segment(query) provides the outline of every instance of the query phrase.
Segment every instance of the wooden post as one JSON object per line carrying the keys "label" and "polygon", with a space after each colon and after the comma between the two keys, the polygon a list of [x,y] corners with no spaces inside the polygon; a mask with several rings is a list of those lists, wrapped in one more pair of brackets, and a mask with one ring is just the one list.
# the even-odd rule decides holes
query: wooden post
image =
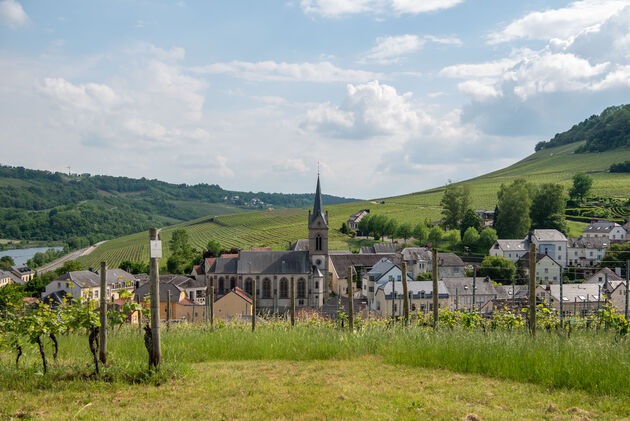
{"label": "wooden post", "polygon": [[456,286],[455,293],[455,308],[457,312],[459,309],[459,302],[458,289]]}
{"label": "wooden post", "polygon": [[562,329],[564,325],[563,300],[563,283],[562,274],[562,270],[560,267],[560,277],[559,281],[560,299],[559,307],[560,315],[560,325]]}
{"label": "wooden post", "polygon": [[536,245],[533,243],[531,243],[529,253],[529,326],[532,337],[535,335],[536,325],[536,297],[535,293],[536,285]]}
{"label": "wooden post", "polygon": [[[151,310],[151,340],[153,353],[151,360],[152,365],[157,368],[161,362],[161,350],[160,327],[160,303],[159,280],[159,255],[161,258],[161,248],[159,253],[153,253],[153,249],[150,259],[150,294],[151,300],[150,304]],[[159,242],[158,230],[157,228],[150,228],[149,233],[150,241]],[[155,244],[159,243],[151,243]]]}
{"label": "wooden post", "polygon": [[476,309],[476,267],[477,266],[473,265],[473,275],[472,294],[472,311],[474,312]]}
{"label": "wooden post", "polygon": [[404,325],[407,326],[409,322],[409,299],[407,279],[407,266],[406,262],[402,262],[402,284],[404,297],[403,300],[403,311]]}
{"label": "wooden post", "polygon": [[167,331],[170,330],[170,325],[171,305],[171,292],[169,289],[167,292],[167,300],[166,313]]}
{"label": "wooden post", "polygon": [[295,327],[295,278],[291,276],[291,287],[290,285],[291,292],[290,290],[291,296],[290,304],[291,308],[290,310],[291,314],[291,325]]}
{"label": "wooden post", "polygon": [[347,273],[348,295],[348,315],[349,327],[351,331],[354,329],[354,309],[353,294],[354,296],[353,286],[352,271],[353,267],[349,265]]}
{"label": "wooden post", "polygon": [[625,311],[624,313],[626,321],[628,320],[629,306],[629,296],[628,298],[630,287],[630,260],[627,260],[626,274],[625,297]]}
{"label": "wooden post", "polygon": [[255,276],[252,280],[252,288],[253,292],[252,297],[252,332],[255,331],[256,323],[256,315],[257,293],[257,284]]}
{"label": "wooden post", "polygon": [[106,297],[107,293],[107,265],[105,261],[101,262],[100,285],[100,323],[101,325],[99,331],[99,359],[102,364],[106,364],[107,356],[107,301]]}
{"label": "wooden post", "polygon": [[196,304],[193,300],[192,320],[192,324],[193,323],[195,322],[196,310]]}
{"label": "wooden post", "polygon": [[438,252],[437,248],[432,248],[432,280],[433,290],[432,294],[433,300],[433,327],[434,331],[438,332],[438,327],[439,315],[438,310],[439,304],[438,297],[439,293],[438,286]]}
{"label": "wooden post", "polygon": [[[142,314],[142,310],[139,310],[138,313],[138,321],[139,331],[142,335],[142,320],[143,316]],[[136,302],[139,306],[140,304],[140,298],[136,293]]]}
{"label": "wooden post", "polygon": [[[212,330],[214,327],[214,286],[213,277],[206,273],[207,287],[208,291],[207,295],[207,299],[209,302],[209,314],[210,326]],[[209,270],[207,267],[206,272]]]}

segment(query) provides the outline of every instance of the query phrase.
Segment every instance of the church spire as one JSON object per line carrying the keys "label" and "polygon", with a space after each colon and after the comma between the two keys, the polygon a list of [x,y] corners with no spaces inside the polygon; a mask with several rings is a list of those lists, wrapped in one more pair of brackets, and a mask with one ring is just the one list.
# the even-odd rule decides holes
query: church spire
{"label": "church spire", "polygon": [[311,215],[311,222],[315,220],[320,215],[327,223],[324,213],[323,208],[323,204],[321,192],[320,181],[319,175],[318,173],[317,183],[314,201],[313,211]]}

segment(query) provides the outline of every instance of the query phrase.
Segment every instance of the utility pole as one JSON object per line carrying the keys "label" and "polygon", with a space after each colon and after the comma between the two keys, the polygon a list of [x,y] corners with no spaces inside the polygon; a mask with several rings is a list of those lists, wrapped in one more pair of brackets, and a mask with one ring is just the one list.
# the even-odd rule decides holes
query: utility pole
{"label": "utility pole", "polygon": [[291,297],[290,304],[291,310],[290,308],[291,316],[291,325],[295,327],[295,278],[291,276],[291,284],[290,289]]}
{"label": "utility pole", "polygon": [[159,280],[159,260],[162,256],[161,242],[159,238],[159,230],[156,228],[150,228],[149,232],[150,242],[150,285],[151,329],[152,357],[149,364],[157,368],[161,362],[160,316],[160,303]]}
{"label": "utility pole", "polygon": [[404,298],[403,299],[403,312],[404,326],[407,326],[409,322],[409,297],[407,279],[407,266],[405,262],[402,262],[402,285]]}
{"label": "utility pole", "polygon": [[535,293],[536,285],[536,246],[533,242],[530,243],[529,258],[529,326],[532,337],[535,335],[536,327],[536,297]]}
{"label": "utility pole", "polygon": [[439,293],[438,286],[438,252],[437,248],[432,248],[432,282],[433,314],[433,328],[436,333],[438,330],[438,323],[439,319],[438,308],[439,304],[438,297]]}
{"label": "utility pole", "polygon": [[625,297],[625,313],[624,313],[626,321],[628,320],[629,306],[629,296],[628,298],[630,287],[629,289],[630,279],[630,260],[627,260],[626,274]]}
{"label": "utility pole", "polygon": [[354,293],[353,288],[353,282],[352,275],[353,267],[349,266],[347,271],[348,291],[348,315],[349,327],[352,332],[354,329],[354,306],[353,297]]}
{"label": "utility pole", "polygon": [[257,286],[256,277],[253,277],[252,282],[252,287],[253,291],[252,298],[252,332],[256,331],[255,330],[256,324],[256,315],[257,293]]}
{"label": "utility pole", "polygon": [[102,364],[106,364],[107,356],[107,302],[106,298],[107,292],[107,265],[105,261],[101,262],[100,283],[100,324],[101,324],[99,332],[100,339],[99,354],[99,359]]}

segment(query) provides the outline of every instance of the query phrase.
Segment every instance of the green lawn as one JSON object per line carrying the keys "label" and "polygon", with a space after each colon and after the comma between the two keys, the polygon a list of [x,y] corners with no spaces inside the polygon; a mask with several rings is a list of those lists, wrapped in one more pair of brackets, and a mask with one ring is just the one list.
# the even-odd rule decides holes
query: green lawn
{"label": "green lawn", "polygon": [[[472,205],[476,208],[495,209],[497,191],[502,183],[509,183],[521,176],[534,183],[557,182],[569,187],[576,172],[586,171],[594,178],[593,193],[599,195],[626,198],[630,197],[630,174],[612,174],[605,172],[611,164],[630,159],[630,150],[625,149],[593,154],[574,154],[573,151],[582,144],[576,143],[538,152],[509,167],[466,181],[471,188]],[[307,237],[307,209],[288,210],[251,212],[220,216],[213,219],[207,217],[166,228],[163,232],[163,239],[168,239],[172,230],[182,227],[188,231],[195,247],[201,248],[211,239],[218,241],[226,247],[245,247],[267,245],[277,249],[286,249],[288,242]],[[421,221],[433,221],[441,218],[440,200],[444,189],[437,188],[430,190],[394,197],[327,206],[331,226],[329,248],[334,249],[346,249],[353,246],[347,237],[340,234],[337,230],[349,215],[361,209],[368,208],[372,214],[383,214],[394,218],[401,223],[408,222],[415,224]],[[111,267],[118,265],[123,258],[148,260],[147,233],[139,233],[109,241],[90,255],[79,260],[88,266],[95,267],[105,259]],[[576,237],[587,224],[570,221],[570,234]]]}

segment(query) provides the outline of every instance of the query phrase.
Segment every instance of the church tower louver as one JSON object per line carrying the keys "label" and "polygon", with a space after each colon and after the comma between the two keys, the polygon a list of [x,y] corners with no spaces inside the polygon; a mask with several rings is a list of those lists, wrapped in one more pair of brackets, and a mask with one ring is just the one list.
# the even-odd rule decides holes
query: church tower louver
{"label": "church tower louver", "polygon": [[328,222],[328,213],[324,212],[321,191],[320,180],[318,174],[313,210],[309,212],[308,222],[309,238],[309,248],[312,265],[321,273],[322,281],[320,282],[314,276],[313,292],[319,296],[316,301],[321,302],[328,290],[328,269],[329,265],[328,260],[328,233],[329,229]]}

